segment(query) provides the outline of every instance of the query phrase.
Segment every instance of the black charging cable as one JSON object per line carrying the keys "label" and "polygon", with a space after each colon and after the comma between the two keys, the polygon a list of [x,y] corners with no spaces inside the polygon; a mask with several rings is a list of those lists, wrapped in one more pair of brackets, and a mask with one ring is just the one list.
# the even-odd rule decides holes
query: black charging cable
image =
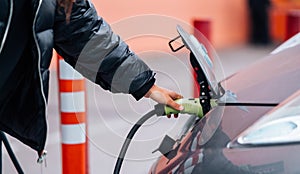
{"label": "black charging cable", "polygon": [[142,124],[144,124],[147,120],[156,115],[159,116],[165,115],[164,113],[164,109],[165,105],[161,104],[157,104],[156,106],[155,104],[155,109],[150,111],[141,117],[135,124],[131,129],[126,138],[125,142],[124,142],[119,154],[118,158],[115,165],[114,172],[112,173],[116,174],[119,174],[121,169],[122,164],[126,153],[130,143],[133,137]]}

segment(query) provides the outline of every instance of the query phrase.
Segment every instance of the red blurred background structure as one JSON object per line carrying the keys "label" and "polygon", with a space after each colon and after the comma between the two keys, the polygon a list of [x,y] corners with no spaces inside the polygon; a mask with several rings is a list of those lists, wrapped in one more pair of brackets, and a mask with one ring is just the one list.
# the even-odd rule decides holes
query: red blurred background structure
{"label": "red blurred background structure", "polygon": [[[194,32],[193,33],[195,37],[200,41],[201,33],[206,37],[208,41],[211,41],[211,20],[207,19],[197,19],[193,21]],[[193,91],[193,95],[195,98],[199,97],[199,84],[197,82],[196,77],[196,73],[193,71],[192,70],[194,79]],[[207,45],[206,48],[208,48]]]}

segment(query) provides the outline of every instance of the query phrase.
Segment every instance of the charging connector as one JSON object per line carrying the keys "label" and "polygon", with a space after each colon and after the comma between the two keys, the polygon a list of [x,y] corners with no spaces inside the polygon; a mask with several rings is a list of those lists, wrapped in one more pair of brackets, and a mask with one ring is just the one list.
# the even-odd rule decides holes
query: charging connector
{"label": "charging connector", "polygon": [[168,106],[165,106],[164,110],[166,115],[182,113],[183,114],[188,114],[195,115],[199,117],[203,117],[203,111],[200,103],[198,98],[195,99],[195,98],[186,99],[182,98],[184,99],[179,99],[175,101],[177,103],[183,106],[184,108],[183,110],[179,111],[172,108]]}
{"label": "charging connector", "polygon": [[[188,114],[197,116],[201,118],[204,114],[203,115],[203,110],[199,100],[199,98],[191,98],[187,99],[185,98],[181,98],[183,99],[179,99],[175,100],[175,102],[183,106],[185,108],[182,110],[176,110],[167,105],[159,104],[155,105],[155,113],[159,116],[175,114],[180,114],[178,113],[184,114]],[[215,100],[210,100],[211,107],[215,107],[217,104]]]}
{"label": "charging connector", "polygon": [[[115,174],[119,174],[125,155],[131,141],[133,137],[142,124],[155,115],[160,116],[183,113],[181,114],[188,114],[195,115],[199,117],[203,117],[203,112],[199,99],[190,98],[192,99],[178,99],[174,102],[176,102],[179,104],[183,105],[184,109],[180,111],[163,104],[159,104],[155,105],[154,110],[151,111],[146,114],[140,118],[132,128],[128,134],[119,154],[118,159],[115,166],[114,173]],[[216,106],[216,102],[213,100],[211,100],[211,105],[212,107]]]}

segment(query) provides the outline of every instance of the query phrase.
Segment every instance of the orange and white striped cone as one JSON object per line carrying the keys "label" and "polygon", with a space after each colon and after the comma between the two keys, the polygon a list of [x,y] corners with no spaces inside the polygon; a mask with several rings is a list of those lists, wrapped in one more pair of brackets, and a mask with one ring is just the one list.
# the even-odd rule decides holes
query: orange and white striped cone
{"label": "orange and white striped cone", "polygon": [[87,141],[86,133],[87,127],[86,123],[85,84],[84,77],[76,71],[68,64],[58,54],[58,67],[59,89],[60,106],[61,124],[62,158],[62,170],[63,174],[84,174],[88,173],[88,166]]}

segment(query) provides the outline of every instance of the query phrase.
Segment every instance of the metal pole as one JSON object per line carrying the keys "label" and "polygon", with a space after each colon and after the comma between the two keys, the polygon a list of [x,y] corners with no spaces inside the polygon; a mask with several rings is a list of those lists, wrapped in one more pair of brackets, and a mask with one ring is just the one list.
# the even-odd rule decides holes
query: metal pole
{"label": "metal pole", "polygon": [[[5,135],[2,131],[0,131],[0,135],[1,149],[2,149],[2,141],[10,157],[12,162],[13,162],[14,166],[19,174],[24,174],[24,173],[14,153]],[[2,155],[1,156],[1,171],[2,169]],[[1,154],[2,154],[2,150],[1,150]]]}

